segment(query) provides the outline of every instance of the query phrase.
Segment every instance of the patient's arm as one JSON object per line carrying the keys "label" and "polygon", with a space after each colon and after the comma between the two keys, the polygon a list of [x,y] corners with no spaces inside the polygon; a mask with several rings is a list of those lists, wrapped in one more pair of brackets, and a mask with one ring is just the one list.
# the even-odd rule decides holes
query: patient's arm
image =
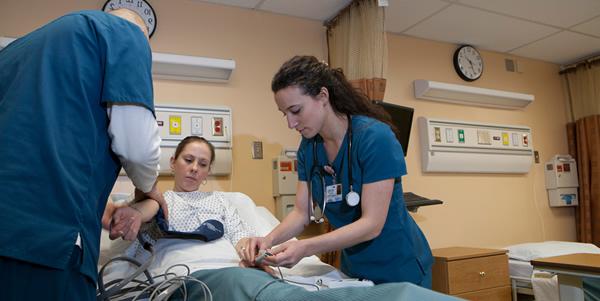
{"label": "patient's arm", "polygon": [[135,239],[142,223],[150,221],[155,216],[158,211],[159,206],[157,202],[152,199],[148,199],[126,206],[117,208],[112,216],[112,222],[110,228],[110,238],[115,239],[121,237],[126,240],[131,240]]}
{"label": "patient's arm", "polygon": [[240,255],[240,257],[250,265],[255,265],[254,261],[256,256],[260,250],[265,250],[269,249],[274,245],[276,245],[286,241],[300,234],[304,228],[309,223],[308,190],[306,182],[302,181],[299,181],[297,186],[296,199],[294,208],[279,225],[278,225],[265,237],[253,237],[246,241],[246,245],[237,247],[236,249]]}

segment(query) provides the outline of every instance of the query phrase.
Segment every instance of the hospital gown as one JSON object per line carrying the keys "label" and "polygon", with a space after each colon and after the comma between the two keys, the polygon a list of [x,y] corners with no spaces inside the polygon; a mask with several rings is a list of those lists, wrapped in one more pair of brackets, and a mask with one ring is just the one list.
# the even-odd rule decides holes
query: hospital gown
{"label": "hospital gown", "polygon": [[[255,230],[244,222],[240,217],[235,208],[229,204],[222,192],[203,192],[199,191],[191,192],[180,192],[168,191],[164,193],[164,197],[168,205],[169,212],[169,230],[181,232],[191,232],[195,230],[205,221],[211,219],[216,220],[222,223],[224,227],[224,238],[235,246],[241,238],[255,236]],[[126,254],[133,257],[139,257],[144,251],[139,241],[136,241],[127,249]],[[155,238],[145,236],[151,243],[155,242]]]}

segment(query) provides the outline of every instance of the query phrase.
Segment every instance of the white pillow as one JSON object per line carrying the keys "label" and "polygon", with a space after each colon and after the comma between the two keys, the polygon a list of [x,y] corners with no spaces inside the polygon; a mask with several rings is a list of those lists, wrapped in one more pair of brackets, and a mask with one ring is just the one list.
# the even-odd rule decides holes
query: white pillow
{"label": "white pillow", "polygon": [[587,253],[600,254],[600,248],[592,244],[586,243],[569,242],[561,241],[544,241],[546,242],[528,243],[519,244],[505,247],[508,251],[508,258],[525,261],[529,261],[540,258],[564,255],[578,253]]}
{"label": "white pillow", "polygon": [[265,212],[261,208],[257,207],[251,198],[245,194],[240,192],[223,192],[225,198],[230,204],[236,208],[239,215],[242,220],[243,220],[256,231],[257,231],[257,235],[263,236],[269,233],[273,227],[271,222],[266,220],[263,216],[261,212]]}

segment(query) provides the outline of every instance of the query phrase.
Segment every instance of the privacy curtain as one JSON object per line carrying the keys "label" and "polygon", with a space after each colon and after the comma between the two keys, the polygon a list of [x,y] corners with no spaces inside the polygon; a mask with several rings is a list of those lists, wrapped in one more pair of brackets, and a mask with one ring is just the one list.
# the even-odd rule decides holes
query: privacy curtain
{"label": "privacy curtain", "polygon": [[568,94],[569,106],[572,121],[567,126],[567,131],[569,143],[569,153],[577,160],[579,184],[579,205],[576,210],[577,237],[580,242],[593,243],[600,247],[600,58],[580,63],[561,72],[563,80]]}
{"label": "privacy curtain", "polygon": [[331,68],[341,68],[346,76],[355,87],[359,88],[373,100],[382,100],[385,92],[385,85],[386,81],[384,77],[387,66],[387,43],[384,26],[385,16],[384,7],[380,7],[377,0],[356,0],[352,2],[327,24],[328,58]]}

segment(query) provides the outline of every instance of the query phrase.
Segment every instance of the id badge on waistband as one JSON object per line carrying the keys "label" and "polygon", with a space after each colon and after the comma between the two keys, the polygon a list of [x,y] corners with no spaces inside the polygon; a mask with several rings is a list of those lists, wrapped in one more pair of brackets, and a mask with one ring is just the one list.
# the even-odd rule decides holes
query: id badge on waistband
{"label": "id badge on waistband", "polygon": [[340,184],[332,184],[334,185],[330,185],[326,186],[326,194],[325,198],[327,202],[333,203],[336,202],[340,202],[342,199],[342,185]]}

